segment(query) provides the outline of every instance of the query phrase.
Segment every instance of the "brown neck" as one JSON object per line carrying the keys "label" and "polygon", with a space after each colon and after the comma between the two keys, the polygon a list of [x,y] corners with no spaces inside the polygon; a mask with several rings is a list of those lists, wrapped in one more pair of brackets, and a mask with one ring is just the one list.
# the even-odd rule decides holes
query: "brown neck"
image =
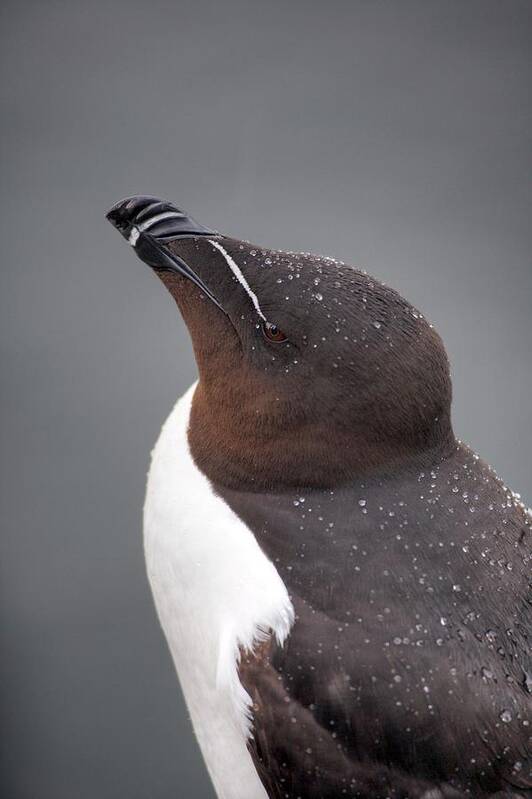
{"label": "brown neck", "polygon": [[362,428],[343,429],[330,425],[326,419],[311,422],[294,419],[287,425],[253,407],[247,412],[238,399],[226,394],[214,401],[207,388],[200,381],[194,396],[189,431],[189,442],[194,460],[212,482],[230,488],[249,490],[290,489],[297,487],[330,488],[354,480],[382,475],[398,468],[422,470],[445,459],[455,449],[456,443],[448,416],[442,418],[428,431],[415,431],[397,441]]}

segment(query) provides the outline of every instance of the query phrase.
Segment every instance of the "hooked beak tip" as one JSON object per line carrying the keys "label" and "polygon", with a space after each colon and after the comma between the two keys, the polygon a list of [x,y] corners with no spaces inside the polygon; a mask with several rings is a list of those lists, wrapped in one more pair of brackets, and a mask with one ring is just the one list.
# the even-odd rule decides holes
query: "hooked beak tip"
{"label": "hooked beak tip", "polygon": [[175,272],[195,283],[220,310],[225,311],[215,296],[190,266],[165,245],[176,239],[207,236],[218,236],[219,234],[201,225],[172,204],[150,196],[134,196],[122,200],[111,208],[105,216],[108,220],[134,248],[137,256],[154,270]]}
{"label": "hooked beak tip", "polygon": [[185,213],[172,204],[152,196],[139,195],[126,198],[114,205],[106,214],[108,221],[134,246],[140,234],[147,233],[156,240],[166,242],[176,238],[207,235],[216,235],[215,232],[198,223]]}

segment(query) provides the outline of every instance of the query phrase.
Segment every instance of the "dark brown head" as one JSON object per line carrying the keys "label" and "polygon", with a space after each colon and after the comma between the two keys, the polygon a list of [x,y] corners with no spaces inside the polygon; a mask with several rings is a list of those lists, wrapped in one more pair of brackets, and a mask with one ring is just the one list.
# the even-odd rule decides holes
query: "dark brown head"
{"label": "dark brown head", "polygon": [[152,266],[175,299],[190,331],[200,376],[193,404],[189,435],[192,454],[203,472],[215,482],[238,488],[332,486],[363,475],[393,469],[399,462],[420,464],[445,455],[454,444],[450,421],[451,388],[447,358],[440,339],[421,314],[391,289],[353,267],[328,258],[269,250],[220,235],[198,224],[172,206],[150,197],[136,197],[120,202],[107,216],[131,243],[140,257]]}

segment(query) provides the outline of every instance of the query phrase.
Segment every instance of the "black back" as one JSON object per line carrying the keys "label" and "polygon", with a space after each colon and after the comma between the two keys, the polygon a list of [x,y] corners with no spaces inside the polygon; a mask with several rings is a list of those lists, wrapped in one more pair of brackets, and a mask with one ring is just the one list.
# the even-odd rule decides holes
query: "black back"
{"label": "black back", "polygon": [[294,626],[283,648],[271,640],[241,662],[241,677],[254,702],[255,733],[250,749],[271,797],[300,796],[310,799],[341,796],[382,797],[421,796],[435,784],[455,795],[482,797],[515,785],[518,795],[532,787],[529,753],[532,668],[527,628],[529,610],[530,522],[523,508],[484,463],[462,445],[450,457],[421,473],[410,471],[332,490],[277,494],[240,492],[217,486],[217,490],[252,530],[287,586],[297,614]]}

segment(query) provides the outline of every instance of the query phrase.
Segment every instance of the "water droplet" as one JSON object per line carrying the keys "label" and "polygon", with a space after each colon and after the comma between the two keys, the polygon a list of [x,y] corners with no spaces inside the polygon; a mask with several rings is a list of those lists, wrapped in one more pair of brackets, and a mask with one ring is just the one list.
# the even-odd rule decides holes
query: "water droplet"
{"label": "water droplet", "polygon": [[503,723],[510,723],[512,720],[512,716],[510,711],[508,710],[503,710],[500,715],[500,718]]}
{"label": "water droplet", "polygon": [[361,507],[365,507],[366,505],[366,500],[364,499],[360,499],[358,502],[359,506]]}
{"label": "water droplet", "polygon": [[322,301],[323,299],[323,297],[321,293],[316,293],[314,296],[317,301]]}

